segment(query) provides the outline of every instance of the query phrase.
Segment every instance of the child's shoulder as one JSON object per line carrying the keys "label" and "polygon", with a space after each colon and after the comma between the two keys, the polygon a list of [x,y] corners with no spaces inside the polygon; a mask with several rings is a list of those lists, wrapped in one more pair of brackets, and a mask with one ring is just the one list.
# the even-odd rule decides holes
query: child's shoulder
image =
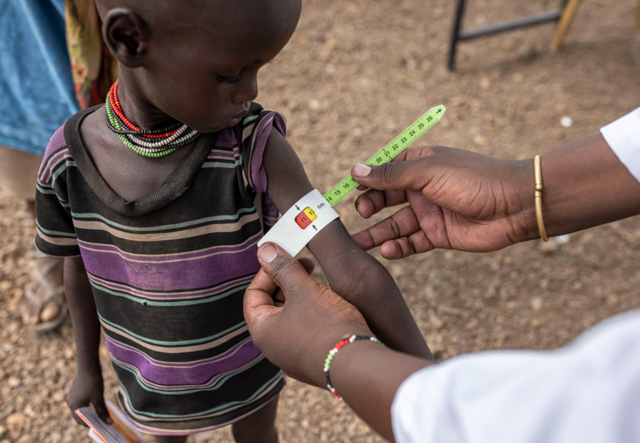
{"label": "child's shoulder", "polygon": [[46,159],[61,149],[67,146],[66,139],[65,140],[64,130],[66,123],[63,123],[54,133],[50,139],[45,151],[44,158]]}
{"label": "child's shoulder", "polygon": [[53,155],[57,155],[61,149],[68,147],[69,139],[68,141],[69,136],[73,137],[73,134],[78,132],[78,120],[82,118],[99,107],[100,106],[82,110],[72,116],[54,132],[45,150],[44,159],[51,157]]}
{"label": "child's shoulder", "polygon": [[242,136],[243,143],[249,142],[249,145],[253,147],[266,133],[267,137],[273,127],[276,127],[279,132],[286,136],[286,121],[284,117],[281,113],[270,109],[266,109],[258,103],[252,102],[248,114],[237,126]]}

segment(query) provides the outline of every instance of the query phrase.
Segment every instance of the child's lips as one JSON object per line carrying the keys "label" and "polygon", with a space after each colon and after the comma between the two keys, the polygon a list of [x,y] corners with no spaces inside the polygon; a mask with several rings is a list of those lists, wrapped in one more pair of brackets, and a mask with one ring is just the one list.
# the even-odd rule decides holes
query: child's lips
{"label": "child's lips", "polygon": [[225,126],[228,127],[232,127],[240,123],[244,117],[248,114],[248,111],[243,111],[243,112],[239,114],[235,117],[227,120]]}

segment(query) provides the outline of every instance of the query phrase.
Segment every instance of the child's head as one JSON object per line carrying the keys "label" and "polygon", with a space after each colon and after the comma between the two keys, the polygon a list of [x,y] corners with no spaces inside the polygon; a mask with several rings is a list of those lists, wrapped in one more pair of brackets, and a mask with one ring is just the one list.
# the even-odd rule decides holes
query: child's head
{"label": "child's head", "polygon": [[278,54],[293,34],[300,14],[301,0],[295,0],[98,0],[98,7],[103,23],[103,35],[110,50],[119,61],[121,84],[126,83],[127,96],[133,99],[149,113],[165,114],[182,122],[201,132],[214,132],[237,123],[248,109],[248,103],[257,97],[257,71]]}

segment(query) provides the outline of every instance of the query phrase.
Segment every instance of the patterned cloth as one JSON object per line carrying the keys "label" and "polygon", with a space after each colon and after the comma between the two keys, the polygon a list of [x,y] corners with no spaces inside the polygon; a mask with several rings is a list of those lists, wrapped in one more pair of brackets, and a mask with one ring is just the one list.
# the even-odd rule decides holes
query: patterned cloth
{"label": "patterned cloth", "polygon": [[70,59],[76,98],[81,108],[85,108],[104,103],[104,98],[117,77],[118,64],[102,40],[101,31],[101,22],[95,4],[95,0],[66,0],[65,5],[66,21],[65,19],[67,46]]}
{"label": "patterned cloth", "polygon": [[79,134],[81,120],[99,107],[78,113],[56,132],[47,149],[39,175],[36,203],[37,227],[36,247],[44,253],[56,256],[81,255],[88,273],[101,324],[120,385],[120,403],[142,432],[165,435],[185,435],[225,426],[250,414],[273,398],[284,386],[283,373],[268,361],[252,343],[243,315],[242,304],[244,292],[260,267],[256,257],[257,243],[278,217],[276,208],[266,195],[267,177],[262,165],[262,154],[272,127],[286,134],[284,118],[253,103],[249,116],[241,124],[214,134],[203,134],[193,148],[156,192],[132,202],[125,201],[106,184],[88,155]]}

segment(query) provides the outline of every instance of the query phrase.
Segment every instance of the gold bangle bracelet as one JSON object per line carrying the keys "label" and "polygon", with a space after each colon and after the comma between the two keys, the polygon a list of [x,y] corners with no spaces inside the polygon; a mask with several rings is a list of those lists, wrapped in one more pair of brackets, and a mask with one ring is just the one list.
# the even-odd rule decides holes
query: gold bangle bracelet
{"label": "gold bangle bracelet", "polygon": [[539,155],[536,155],[534,159],[535,193],[534,191],[535,208],[538,228],[540,237],[543,242],[548,242],[549,240],[548,235],[547,237],[544,221],[542,210],[542,189],[543,191],[541,168],[541,159]]}

